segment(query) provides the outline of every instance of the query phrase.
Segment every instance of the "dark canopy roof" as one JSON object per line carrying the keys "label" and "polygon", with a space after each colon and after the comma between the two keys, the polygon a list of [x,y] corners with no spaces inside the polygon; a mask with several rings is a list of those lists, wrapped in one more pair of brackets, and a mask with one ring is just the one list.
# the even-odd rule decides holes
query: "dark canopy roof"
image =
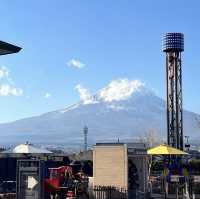
{"label": "dark canopy roof", "polygon": [[3,55],[15,53],[19,52],[21,49],[20,47],[14,45],[1,41],[0,42],[0,55]]}

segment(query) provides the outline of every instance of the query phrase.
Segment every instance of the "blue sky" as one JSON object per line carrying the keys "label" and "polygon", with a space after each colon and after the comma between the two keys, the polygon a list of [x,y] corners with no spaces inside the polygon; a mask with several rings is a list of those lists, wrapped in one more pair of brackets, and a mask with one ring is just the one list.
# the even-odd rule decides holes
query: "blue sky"
{"label": "blue sky", "polygon": [[[23,90],[23,94],[16,95],[12,93],[7,96],[0,96],[0,122],[7,122],[22,118],[36,115],[54,110],[63,108],[76,102],[79,100],[79,95],[75,88],[78,83],[89,89],[93,93],[104,87],[111,81],[120,78],[127,78],[131,80],[138,79],[144,81],[148,87],[155,89],[158,95],[165,98],[165,78],[164,55],[161,50],[161,38],[164,32],[183,32],[185,35],[185,51],[183,57],[183,98],[184,107],[192,111],[200,113],[199,97],[200,85],[200,80],[199,76],[200,72],[200,61],[199,57],[200,49],[200,22],[199,1],[170,0],[166,1],[156,0],[116,0],[118,1],[98,0],[28,0],[3,0],[1,3],[1,15],[0,22],[1,26],[0,39],[9,42],[16,44],[24,48],[21,52],[16,55],[0,56],[0,67],[6,67],[9,71],[9,77],[0,80],[0,84],[11,84],[12,88]],[[82,68],[69,66],[67,65],[73,65],[75,60],[75,66],[79,66],[82,62]]]}

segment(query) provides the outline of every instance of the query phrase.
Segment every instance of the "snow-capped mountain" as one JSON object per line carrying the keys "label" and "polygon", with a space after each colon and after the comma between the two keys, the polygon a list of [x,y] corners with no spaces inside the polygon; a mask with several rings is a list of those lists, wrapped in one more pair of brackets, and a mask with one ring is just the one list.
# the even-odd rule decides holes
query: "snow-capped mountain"
{"label": "snow-capped mountain", "polygon": [[[145,87],[144,83],[138,80],[130,81],[126,79],[120,79],[111,82],[108,86],[99,91],[96,95],[91,96],[87,89],[78,84],[77,89],[80,93],[81,101],[64,109],[51,112],[38,116],[24,119],[13,122],[0,125],[0,138],[1,142],[23,142],[27,141],[45,143],[82,143],[83,137],[83,128],[86,124],[89,129],[88,136],[90,143],[94,143],[97,141],[105,140],[130,139],[141,137],[150,130],[155,130],[160,138],[166,137],[166,124],[165,101],[155,95],[155,94],[152,90]],[[184,111],[184,134],[189,135],[193,138],[200,138],[200,115],[188,111]]]}

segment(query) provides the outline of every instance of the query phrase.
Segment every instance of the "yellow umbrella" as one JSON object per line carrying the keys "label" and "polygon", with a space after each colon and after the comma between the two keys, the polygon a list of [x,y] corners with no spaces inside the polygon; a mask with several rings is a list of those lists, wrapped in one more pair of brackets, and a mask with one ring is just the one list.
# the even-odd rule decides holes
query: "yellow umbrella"
{"label": "yellow umbrella", "polygon": [[187,155],[189,154],[185,152],[175,148],[167,145],[166,144],[162,144],[158,146],[150,149],[147,152],[147,154],[154,155]]}

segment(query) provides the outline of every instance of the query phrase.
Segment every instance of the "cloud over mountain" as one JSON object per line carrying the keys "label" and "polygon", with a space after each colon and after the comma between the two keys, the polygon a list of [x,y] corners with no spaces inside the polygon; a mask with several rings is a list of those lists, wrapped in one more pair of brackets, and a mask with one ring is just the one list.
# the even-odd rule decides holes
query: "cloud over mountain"
{"label": "cloud over mountain", "polygon": [[145,84],[142,81],[138,80],[121,79],[117,79],[112,81],[104,88],[99,92],[99,97],[104,101],[109,102],[114,101],[125,100],[129,98],[134,92],[139,91],[143,88]]}
{"label": "cloud over mountain", "polygon": [[[125,78],[120,78],[110,82],[107,86],[102,89],[98,91],[96,95],[92,95],[88,88],[83,87],[81,84],[79,84],[74,88],[79,92],[80,98],[80,100],[85,104],[94,103],[98,103],[98,101],[110,102],[115,101],[125,100],[129,98],[133,95],[134,92],[142,91],[142,89],[144,93],[145,89],[145,84],[143,81],[139,80],[132,80]],[[147,91],[150,92],[150,90]]]}
{"label": "cloud over mountain", "polygon": [[94,102],[94,101],[91,94],[90,94],[89,90],[85,88],[80,84],[79,84],[75,86],[75,90],[77,90],[80,96],[80,100],[85,104],[89,104]]}

